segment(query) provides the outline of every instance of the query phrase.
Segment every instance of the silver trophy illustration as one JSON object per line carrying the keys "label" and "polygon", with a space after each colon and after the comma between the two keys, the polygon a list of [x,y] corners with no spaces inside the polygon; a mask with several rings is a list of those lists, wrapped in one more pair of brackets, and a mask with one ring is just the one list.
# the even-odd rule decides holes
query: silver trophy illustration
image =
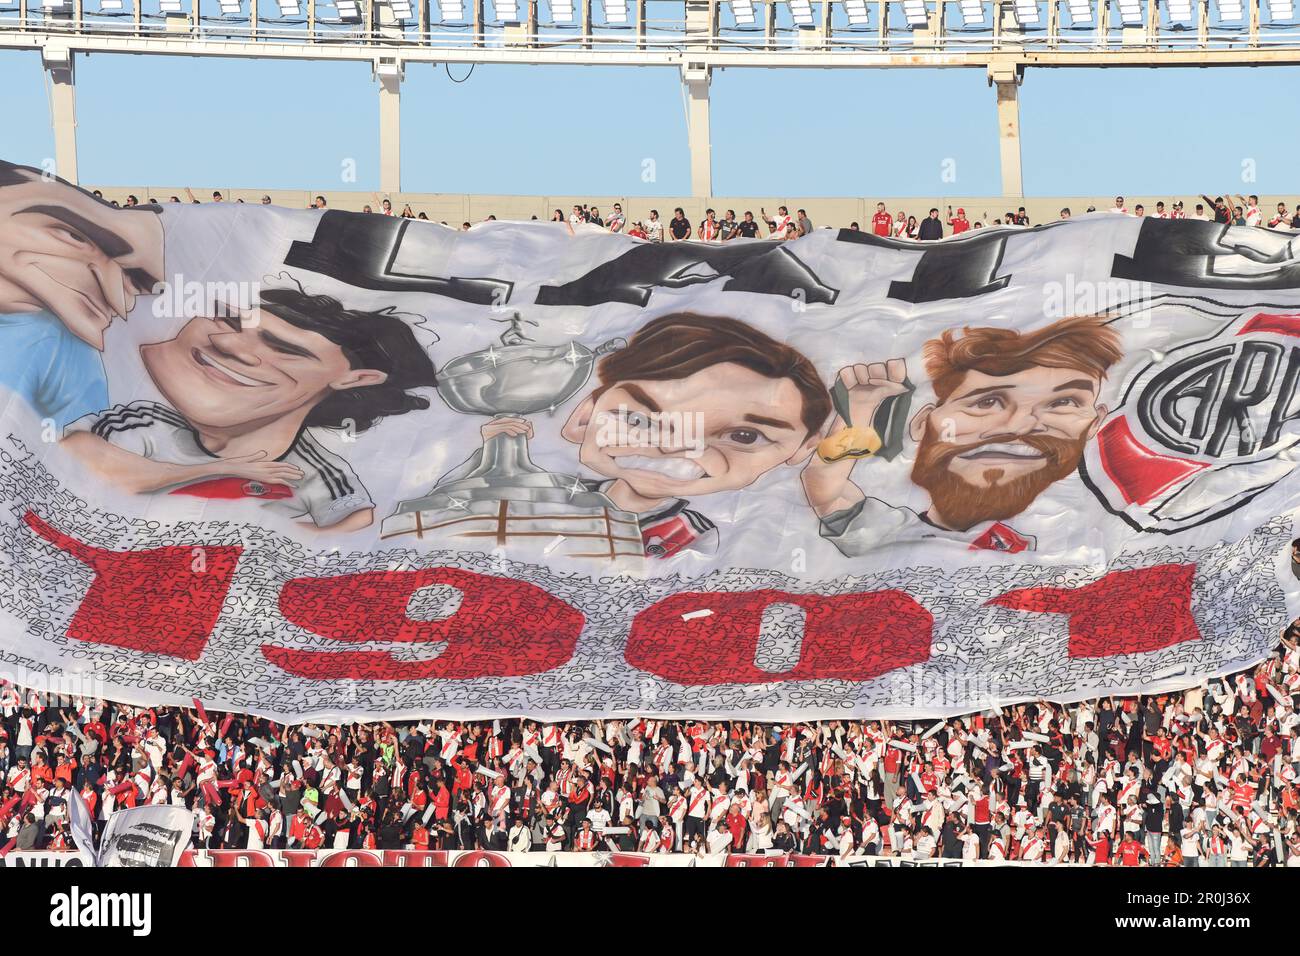
{"label": "silver trophy illustration", "polygon": [[[490,549],[508,544],[517,549],[541,545],[547,554],[558,548],[567,556],[612,559],[644,555],[637,516],[619,509],[601,492],[589,489],[576,475],[555,473],[532,462],[524,435],[497,434],[487,439],[474,457],[442,479],[426,496],[401,502],[381,526],[381,538],[408,535],[473,539]],[[626,340],[613,338],[592,350],[576,342],[555,346],[536,345],[525,333],[525,325],[537,325],[515,313],[497,345],[452,359],[438,373],[439,393],[447,405],[458,413],[494,417],[519,417],[553,411],[577,394],[588,380],[598,357],[623,347]]]}

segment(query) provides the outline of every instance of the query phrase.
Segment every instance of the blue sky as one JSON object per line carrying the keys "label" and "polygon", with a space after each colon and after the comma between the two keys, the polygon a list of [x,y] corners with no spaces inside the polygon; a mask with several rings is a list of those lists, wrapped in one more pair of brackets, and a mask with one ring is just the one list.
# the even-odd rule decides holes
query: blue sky
{"label": "blue sky", "polygon": [[[343,161],[355,159],[360,190],[378,187],[377,94],[367,65],[97,55],[77,60],[81,180],[96,183],[338,189]],[[715,73],[712,90],[714,192],[720,195],[992,195],[1000,192],[994,99],[982,70],[731,70]],[[403,89],[403,187],[413,191],[540,194],[682,195],[690,192],[684,106],[677,72],[667,69],[481,66],[459,84],[441,66],[411,65]],[[1300,153],[1300,126],[1292,115],[1300,68],[1029,70],[1021,94],[1025,187],[1027,195],[1188,194],[1205,190],[1300,193],[1295,157]],[[36,164],[53,152],[44,80],[37,52],[0,51],[0,78],[6,101],[0,156]],[[654,181],[643,182],[645,160],[653,160]],[[957,180],[941,179],[949,159]],[[449,68],[458,81],[468,68]]]}

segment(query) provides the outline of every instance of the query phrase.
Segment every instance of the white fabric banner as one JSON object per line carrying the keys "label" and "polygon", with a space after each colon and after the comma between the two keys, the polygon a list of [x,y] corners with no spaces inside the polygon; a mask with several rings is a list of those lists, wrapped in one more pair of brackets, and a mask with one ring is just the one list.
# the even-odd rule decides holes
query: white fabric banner
{"label": "white fabric banner", "polygon": [[1192,221],[1090,216],[1028,229],[986,228],[930,244],[827,229],[793,242],[655,243],[550,223],[483,223],[466,232],[397,217],[220,204],[115,209],[63,183],[0,163],[0,600],[0,671],[26,685],[150,704],[204,704],[287,720],[648,714],[742,717],[940,717],[1018,700],[1176,689],[1262,660],[1298,607],[1290,560],[1300,419],[1300,257],[1289,233]]}
{"label": "white fabric banner", "polygon": [[70,833],[76,846],[76,851],[86,866],[97,866],[97,850],[93,830],[93,824],[88,807],[80,791],[71,788],[68,792],[67,801]]}
{"label": "white fabric banner", "polygon": [[99,867],[173,867],[180,864],[182,855],[188,848],[194,823],[194,813],[181,806],[147,805],[113,812],[106,823],[97,856]]}

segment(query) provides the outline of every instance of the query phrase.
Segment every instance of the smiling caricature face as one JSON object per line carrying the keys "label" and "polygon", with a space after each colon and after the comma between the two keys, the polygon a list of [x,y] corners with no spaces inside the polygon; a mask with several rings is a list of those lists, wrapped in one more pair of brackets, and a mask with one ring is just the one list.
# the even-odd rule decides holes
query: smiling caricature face
{"label": "smiling caricature face", "polygon": [[22,170],[5,173],[31,180],[0,187],[0,312],[49,310],[74,334],[102,351],[104,333],[115,316],[125,316],[134,306],[136,295],[148,294],[163,272],[163,231],[158,215],[149,211],[115,209],[69,185]]}
{"label": "smiling caricature face", "polygon": [[[971,367],[950,375],[941,402],[923,407],[910,422],[911,437],[919,443],[911,479],[931,494],[931,520],[961,531],[983,521],[1004,520],[1022,512],[1050,485],[1074,472],[1108,411],[1099,399],[1105,370],[1120,354],[1109,330],[1073,319],[1064,321],[1059,343],[1053,344],[1048,329],[1044,349],[1056,349],[1041,363],[1000,374]],[[1091,363],[1069,355],[1070,346],[1095,351]],[[1013,353],[1021,345],[1006,342],[1002,355]]]}
{"label": "smiling caricature face", "polygon": [[[1094,435],[1106,410],[1095,402],[1101,381],[1070,369],[1039,367],[1008,376],[992,376],[976,371],[968,372],[961,388],[948,400],[929,411],[927,432],[944,436],[946,470],[974,487],[986,489],[1003,482],[1054,469],[1053,464],[1077,465],[1083,444]],[[927,437],[914,431],[914,437],[925,443]],[[1067,454],[1054,455],[1058,447]]]}
{"label": "smiling caricature face", "polygon": [[173,339],[141,347],[141,354],[151,377],[168,402],[196,427],[226,428],[272,420],[316,404],[333,390],[379,384],[387,378],[382,371],[352,368],[340,347],[322,335],[298,327],[266,311],[256,309],[242,321],[236,317],[191,319]]}

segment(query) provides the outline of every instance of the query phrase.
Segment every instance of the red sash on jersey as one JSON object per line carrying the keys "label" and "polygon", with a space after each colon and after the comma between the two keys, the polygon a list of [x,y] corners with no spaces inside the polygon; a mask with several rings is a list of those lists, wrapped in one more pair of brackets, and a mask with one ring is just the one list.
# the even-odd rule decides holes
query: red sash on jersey
{"label": "red sash on jersey", "polygon": [[246,498],[273,499],[283,499],[292,497],[294,491],[290,486],[282,484],[270,484],[238,477],[228,476],[200,481],[171,490],[168,494],[225,500]]}
{"label": "red sash on jersey", "polygon": [[501,787],[504,792],[499,792],[493,797],[492,809],[493,815],[504,813],[508,806],[510,794],[508,788]]}
{"label": "red sash on jersey", "polygon": [[657,558],[669,558],[685,548],[702,536],[690,526],[690,522],[680,513],[656,523],[642,526],[641,531],[644,550],[647,556]]}
{"label": "red sash on jersey", "polygon": [[989,550],[1010,553],[1018,553],[1024,551],[1029,547],[1030,541],[1002,522],[996,522],[970,544],[970,550]]}

